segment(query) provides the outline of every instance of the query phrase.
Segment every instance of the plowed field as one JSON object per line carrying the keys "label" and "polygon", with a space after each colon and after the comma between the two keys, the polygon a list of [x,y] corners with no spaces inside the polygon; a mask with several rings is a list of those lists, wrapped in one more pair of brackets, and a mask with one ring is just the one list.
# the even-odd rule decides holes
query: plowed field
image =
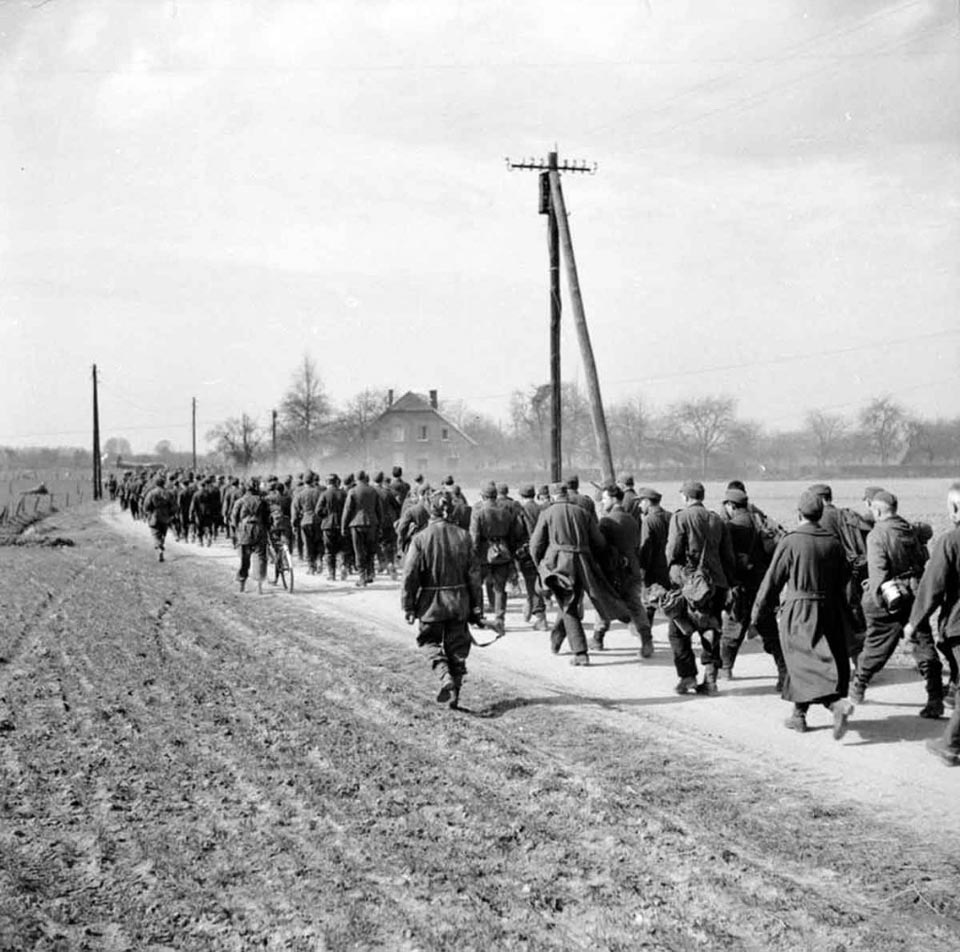
{"label": "plowed field", "polygon": [[717,698],[677,698],[661,627],[654,659],[641,663],[622,629],[590,669],[572,669],[521,623],[515,606],[507,639],[473,655],[461,712],[434,703],[432,681],[400,615],[395,585],[380,581],[370,591],[298,577],[298,593],[240,594],[232,580],[238,558],[229,547],[170,546],[167,563],[155,563],[146,529],[115,509],[87,505],[44,521],[24,545],[0,547],[0,949],[217,950],[276,949],[494,950],[511,949],[952,950],[960,943],[959,770],[950,771],[924,753],[921,741],[943,727],[916,718],[923,691],[909,669],[892,670],[838,745],[824,728],[802,736],[782,729],[787,707],[772,694],[772,666],[761,654],[744,656],[741,676]]}

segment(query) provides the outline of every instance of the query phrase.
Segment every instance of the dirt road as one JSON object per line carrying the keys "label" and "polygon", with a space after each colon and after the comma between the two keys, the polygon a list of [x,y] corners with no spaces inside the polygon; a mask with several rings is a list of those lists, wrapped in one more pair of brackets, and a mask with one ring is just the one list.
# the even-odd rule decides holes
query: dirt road
{"label": "dirt road", "polygon": [[929,759],[920,742],[939,728],[916,717],[922,689],[908,668],[889,672],[838,745],[826,727],[798,736],[781,727],[786,705],[772,694],[772,666],[761,653],[747,654],[721,698],[678,698],[661,628],[655,658],[640,664],[626,632],[615,629],[590,669],[574,669],[548,651],[545,635],[525,631],[516,605],[506,639],[472,655],[461,713],[439,707],[390,582],[365,590],[300,576],[297,593],[239,594],[232,579],[238,559],[230,547],[170,546],[168,563],[154,563],[146,528],[112,507],[68,513],[44,524],[34,542],[69,538],[75,545],[0,547],[0,769],[0,949],[28,949],[543,949],[955,949],[960,922],[958,840],[953,830],[960,775]]}

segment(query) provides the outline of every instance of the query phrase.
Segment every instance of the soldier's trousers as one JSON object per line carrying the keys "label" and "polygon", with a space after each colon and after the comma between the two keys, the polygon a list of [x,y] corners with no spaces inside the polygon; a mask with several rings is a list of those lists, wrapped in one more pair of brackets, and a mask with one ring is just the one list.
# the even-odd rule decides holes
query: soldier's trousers
{"label": "soldier's trousers", "polygon": [[539,583],[539,576],[535,564],[529,554],[518,556],[517,562],[524,581],[526,592],[527,612],[533,618],[545,616],[546,609],[544,596]]}
{"label": "soldier's trousers", "polygon": [[[696,659],[692,645],[692,635],[686,633],[679,627],[674,619],[669,619],[668,637],[674,656],[675,668],[679,677],[695,677],[697,673]],[[707,674],[715,674],[720,665],[720,632],[714,629],[698,630],[701,648],[701,662]],[[710,614],[720,619],[726,599],[727,591],[722,589],[714,593]]]}
{"label": "soldier's trousers", "polygon": [[[750,616],[756,594],[756,589],[742,595],[735,612],[725,611],[720,639],[720,656],[722,667],[726,669],[732,669],[747,632],[750,626]],[[764,610],[758,619],[756,627],[761,637],[764,651],[773,657],[777,665],[778,671],[782,669],[783,658],[775,612]]]}
{"label": "soldier's trousers", "polygon": [[489,604],[496,620],[502,623],[505,619],[507,598],[506,593],[506,587],[510,574],[512,563],[490,564],[486,563],[481,566],[482,579],[486,600]]}
{"label": "soldier's trousers", "polygon": [[[943,735],[943,739],[946,745],[960,756],[960,704],[956,704]],[[960,639],[950,639],[946,644],[945,650],[950,650],[955,664],[951,666],[951,671],[955,665],[960,665]]]}
{"label": "soldier's trousers", "polygon": [[168,529],[167,523],[159,523],[150,527],[154,542],[154,547],[161,552],[164,550],[165,540]]}
{"label": "soldier's trousers", "polygon": [[[630,613],[630,622],[632,633],[647,642],[652,636],[652,632],[647,609],[643,599],[643,585],[640,578],[627,578],[621,585],[620,595]],[[594,637],[601,636],[609,630],[610,622],[598,615],[598,620],[594,627]]]}
{"label": "soldier's trousers", "polygon": [[241,564],[237,576],[237,580],[246,580],[249,575],[252,554],[256,553],[258,564],[258,576],[261,581],[265,580],[267,572],[267,541],[265,537],[262,542],[249,545],[240,545]]}
{"label": "soldier's trousers", "polygon": [[566,638],[574,654],[587,654],[588,647],[582,621],[584,591],[581,585],[575,584],[573,590],[558,588],[552,590],[558,606],[558,614],[554,624],[551,639],[552,646],[558,650]]}
{"label": "soldier's trousers", "polygon": [[305,551],[305,557],[311,571],[315,571],[318,565],[318,560],[322,551],[322,540],[315,524],[311,523],[306,523],[301,525]]}
{"label": "soldier's trousers", "polygon": [[376,531],[373,526],[355,526],[350,529],[358,571],[361,581],[373,581],[375,577]]}
{"label": "soldier's trousers", "polygon": [[[894,652],[903,632],[903,619],[882,609],[874,599],[865,597],[863,607],[867,630],[857,664],[855,680],[858,685],[866,686],[885,665]],[[915,631],[914,657],[925,681],[928,699],[932,701],[941,701],[943,696],[942,669],[929,624],[924,624]]]}
{"label": "soldier's trousers", "polygon": [[429,660],[435,674],[443,681],[448,675],[453,678],[458,687],[467,671],[466,663],[472,643],[466,621],[451,621],[441,622],[421,622],[417,642],[418,646]]}
{"label": "soldier's trousers", "polygon": [[328,574],[332,577],[336,575],[336,566],[337,556],[342,547],[342,537],[339,528],[327,528],[322,530],[323,542],[326,555],[326,563]]}

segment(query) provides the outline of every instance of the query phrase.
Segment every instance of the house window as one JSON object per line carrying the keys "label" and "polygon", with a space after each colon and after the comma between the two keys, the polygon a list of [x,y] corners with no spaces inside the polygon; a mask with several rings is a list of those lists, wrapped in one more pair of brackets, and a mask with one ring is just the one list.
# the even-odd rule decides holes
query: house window
{"label": "house window", "polygon": [[393,428],[393,442],[403,442],[405,438],[404,428],[402,424],[395,424]]}
{"label": "house window", "polygon": [[418,435],[417,437],[418,441],[428,441],[428,428],[425,424],[418,427]]}
{"label": "house window", "polygon": [[449,429],[445,427],[441,429],[441,440],[448,443],[450,439],[449,434]]}

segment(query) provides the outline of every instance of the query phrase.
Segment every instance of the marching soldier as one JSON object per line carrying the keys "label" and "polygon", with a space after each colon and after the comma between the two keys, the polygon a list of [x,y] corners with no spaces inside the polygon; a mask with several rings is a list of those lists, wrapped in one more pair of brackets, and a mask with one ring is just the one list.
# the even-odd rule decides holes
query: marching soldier
{"label": "marching soldier", "polygon": [[412,538],[404,563],[402,586],[402,604],[406,620],[410,625],[419,620],[418,646],[427,657],[440,684],[436,700],[457,709],[472,641],[467,623],[482,624],[482,603],[479,562],[469,533],[450,522],[451,501],[447,493],[437,493],[430,502],[430,516],[428,524]]}

